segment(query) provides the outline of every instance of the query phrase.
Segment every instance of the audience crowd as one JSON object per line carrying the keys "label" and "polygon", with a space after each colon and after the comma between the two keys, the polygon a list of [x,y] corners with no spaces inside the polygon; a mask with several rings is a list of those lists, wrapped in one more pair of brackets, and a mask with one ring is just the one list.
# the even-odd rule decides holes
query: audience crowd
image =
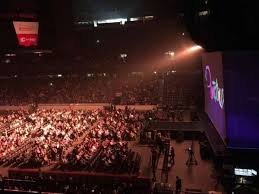
{"label": "audience crowd", "polygon": [[25,105],[35,103],[107,103],[112,103],[128,105],[142,104],[143,105],[150,105],[164,104],[175,107],[173,109],[185,109],[191,106],[199,105],[198,99],[201,99],[201,93],[197,94],[201,87],[197,78],[188,74],[184,76],[180,75],[168,75],[163,79],[159,76],[154,76],[150,78],[138,77],[131,77],[121,78],[109,76],[93,76],[93,74],[89,74],[90,77],[85,77],[76,75],[67,77],[60,75],[62,77],[53,77],[36,78],[38,77],[5,79],[1,80],[0,87],[0,105]]}
{"label": "audience crowd", "polygon": [[139,79],[127,80],[127,81],[114,78],[82,78],[78,77],[76,78],[36,79],[24,79],[2,80],[0,84],[0,105],[25,105],[33,103],[111,103],[116,94],[120,94],[121,102],[123,104],[158,104],[159,100],[157,96],[157,81]]}
{"label": "audience crowd", "polygon": [[[141,120],[140,113],[130,109],[120,110],[97,110],[93,111],[71,110],[52,110],[38,109],[36,112],[30,113],[26,111],[20,111],[8,113],[0,116],[0,139],[1,143],[0,154],[0,160],[1,164],[18,166],[22,168],[27,168],[47,166],[54,164],[57,168],[66,169],[74,169],[74,168],[87,170],[102,169],[96,166],[102,167],[104,171],[109,171],[116,168],[120,162],[125,161],[139,165],[140,161],[138,154],[134,153],[128,146],[126,140],[132,140],[136,138],[138,132],[143,126]],[[119,173],[138,171],[138,166],[131,171],[126,168]],[[135,157],[128,158],[133,152]]]}

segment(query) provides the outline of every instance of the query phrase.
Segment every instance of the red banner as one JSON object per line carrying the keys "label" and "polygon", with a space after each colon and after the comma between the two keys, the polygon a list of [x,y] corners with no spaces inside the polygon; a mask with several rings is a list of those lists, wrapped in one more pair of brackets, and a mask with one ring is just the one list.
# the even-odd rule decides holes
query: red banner
{"label": "red banner", "polygon": [[39,26],[38,22],[22,22],[14,21],[13,23],[17,36],[20,47],[21,46],[29,47],[30,46],[37,46],[38,42],[38,30]]}

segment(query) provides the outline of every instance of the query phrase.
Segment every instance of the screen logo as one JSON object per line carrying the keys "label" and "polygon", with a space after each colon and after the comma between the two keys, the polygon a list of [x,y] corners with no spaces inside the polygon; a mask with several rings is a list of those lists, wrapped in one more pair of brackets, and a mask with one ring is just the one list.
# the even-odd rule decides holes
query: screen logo
{"label": "screen logo", "polygon": [[209,65],[206,65],[205,70],[205,79],[207,83],[207,88],[209,88],[210,92],[210,99],[215,101],[215,102],[219,104],[220,108],[223,109],[224,105],[224,89],[219,87],[217,78],[214,80],[213,80],[211,72]]}

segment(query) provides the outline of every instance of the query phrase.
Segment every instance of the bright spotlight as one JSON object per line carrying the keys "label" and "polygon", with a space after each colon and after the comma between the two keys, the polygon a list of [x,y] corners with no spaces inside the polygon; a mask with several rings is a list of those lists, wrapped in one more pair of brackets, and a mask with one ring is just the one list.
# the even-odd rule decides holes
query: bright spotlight
{"label": "bright spotlight", "polygon": [[174,57],[175,55],[176,54],[172,51],[169,51],[165,53],[167,55],[171,57]]}
{"label": "bright spotlight", "polygon": [[173,52],[169,52],[169,55],[172,57],[176,56],[175,55],[175,53]]}
{"label": "bright spotlight", "polygon": [[120,54],[120,57],[124,59],[127,58],[127,54],[123,53],[124,54]]}
{"label": "bright spotlight", "polygon": [[194,52],[198,50],[201,50],[202,48],[202,47],[198,45],[194,45],[196,46],[193,46],[187,49],[187,52]]}

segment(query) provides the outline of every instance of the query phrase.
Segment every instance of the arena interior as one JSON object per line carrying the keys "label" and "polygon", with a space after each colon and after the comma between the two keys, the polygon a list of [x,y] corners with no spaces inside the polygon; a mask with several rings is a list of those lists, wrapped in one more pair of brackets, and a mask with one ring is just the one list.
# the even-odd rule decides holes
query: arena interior
{"label": "arena interior", "polygon": [[[233,2],[222,4],[212,0],[186,1],[174,0],[158,1],[150,0],[132,1],[48,0],[43,1],[31,0],[3,0],[0,7],[0,146],[0,193],[91,194],[259,194],[259,182],[257,174],[259,170],[259,122],[258,118],[259,98],[258,86],[259,58],[256,24],[258,14],[254,4]],[[229,11],[235,5],[237,9]]]}

